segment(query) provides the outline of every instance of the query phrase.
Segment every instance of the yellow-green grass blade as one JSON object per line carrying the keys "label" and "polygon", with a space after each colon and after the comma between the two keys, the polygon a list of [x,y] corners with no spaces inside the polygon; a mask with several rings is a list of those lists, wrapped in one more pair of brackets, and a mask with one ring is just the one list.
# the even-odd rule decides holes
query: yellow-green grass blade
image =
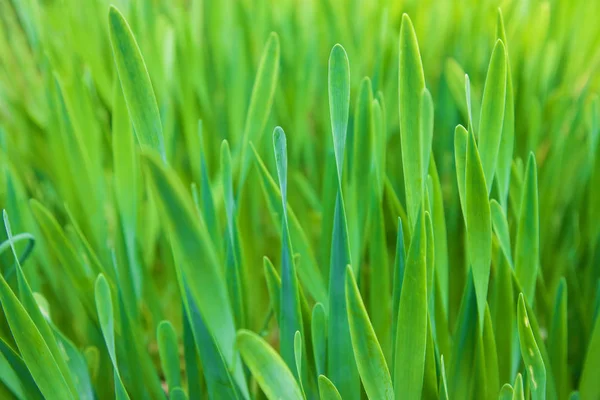
{"label": "yellow-green grass blade", "polygon": [[485,83],[481,108],[481,113],[479,123],[479,148],[481,155],[481,161],[487,187],[487,192],[490,193],[498,160],[498,155],[502,136],[506,94],[507,68],[506,53],[504,45],[501,40],[497,40],[492,52]]}
{"label": "yellow-green grass blade", "polygon": [[283,360],[272,347],[259,336],[252,332],[245,330],[240,330],[237,334],[237,345],[244,361],[268,399],[273,400],[281,399],[302,400],[303,396],[302,392],[295,379],[293,374]]}
{"label": "yellow-green grass blade", "polygon": [[422,62],[416,35],[412,22],[408,15],[404,14],[401,22],[399,45],[399,100],[400,130],[402,149],[402,157],[409,223],[411,232],[416,221],[421,205],[424,187],[423,176],[423,147],[420,127],[421,97],[425,88],[425,82]]}
{"label": "yellow-green grass blade", "polygon": [[140,145],[156,150],[161,156],[163,161],[166,162],[166,154],[162,124],[158,107],[148,72],[142,54],[129,25],[119,10],[111,5],[109,12],[109,30],[114,59],[132,124]]}

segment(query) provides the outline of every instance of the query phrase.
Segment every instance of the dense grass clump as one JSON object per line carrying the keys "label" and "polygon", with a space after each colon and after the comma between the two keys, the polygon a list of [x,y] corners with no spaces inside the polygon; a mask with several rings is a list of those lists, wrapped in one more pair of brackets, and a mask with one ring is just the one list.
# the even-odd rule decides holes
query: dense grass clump
{"label": "dense grass clump", "polygon": [[486,1],[218,0],[115,0],[115,6],[101,0],[1,0],[0,5],[0,206],[4,209],[0,245],[0,398],[35,399],[488,399],[600,399],[600,43],[600,2],[580,0]]}

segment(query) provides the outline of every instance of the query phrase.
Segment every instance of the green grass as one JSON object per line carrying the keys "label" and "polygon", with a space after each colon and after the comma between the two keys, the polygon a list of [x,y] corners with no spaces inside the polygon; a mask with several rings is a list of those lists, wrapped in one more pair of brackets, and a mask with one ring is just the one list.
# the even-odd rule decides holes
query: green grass
{"label": "green grass", "polygon": [[0,229],[0,398],[33,399],[462,399],[600,399],[600,80],[600,3],[585,0],[428,2],[394,1],[115,0],[114,6],[103,0],[7,0],[0,2],[0,197],[4,229]]}

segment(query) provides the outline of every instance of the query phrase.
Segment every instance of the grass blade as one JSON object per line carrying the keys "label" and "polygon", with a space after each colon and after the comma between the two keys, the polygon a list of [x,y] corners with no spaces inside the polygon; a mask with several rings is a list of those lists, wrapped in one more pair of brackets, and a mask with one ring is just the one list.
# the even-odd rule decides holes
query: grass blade
{"label": "grass blade", "polygon": [[250,143],[259,143],[265,127],[273,102],[276,87],[279,75],[280,53],[280,44],[278,35],[272,31],[263,50],[253,87],[243,133],[241,157],[239,159],[241,163],[238,190],[238,196],[245,181],[247,172],[250,162],[250,155],[247,148]]}
{"label": "grass blade", "polygon": [[162,125],[157,103],[147,69],[140,50],[129,25],[117,7],[111,6],[109,12],[109,31],[113,54],[125,100],[133,126],[139,142],[144,147],[148,147],[158,152],[161,156],[163,161],[166,162],[166,156]]}
{"label": "grass blade", "polygon": [[181,379],[179,363],[179,355],[177,337],[176,333],[172,325],[169,321],[163,321],[158,325],[157,332],[157,339],[161,365],[168,387],[168,388],[173,389],[181,386]]}
{"label": "grass blade", "polygon": [[240,330],[237,334],[237,345],[244,361],[248,367],[268,399],[278,399],[303,400],[302,392],[295,379],[292,373],[285,363],[272,347],[256,334],[246,330]]}
{"label": "grass blade", "polygon": [[492,236],[490,204],[488,200],[483,169],[473,134],[470,132],[467,146],[465,186],[466,209],[467,242],[468,260],[473,272],[480,328],[483,329],[483,321],[486,304],[490,271]]}
{"label": "grass blade", "polygon": [[319,391],[321,400],[343,400],[339,392],[333,383],[324,375],[320,375],[318,378]]}
{"label": "grass blade", "polygon": [[533,303],[534,299],[539,260],[539,219],[538,188],[537,169],[534,155],[531,153],[528,159],[522,193],[515,248],[515,270],[516,276],[522,288],[523,293],[529,304]]}
{"label": "grass blade", "polygon": [[492,185],[496,168],[501,139],[505,107],[507,72],[506,51],[504,45],[501,40],[497,40],[491,56],[484,88],[479,125],[479,148],[481,155],[481,161],[487,187],[487,193],[491,192]]}
{"label": "grass blade", "polygon": [[398,315],[397,330],[395,341],[394,370],[394,384],[396,399],[403,398],[420,398],[422,389],[424,373],[427,335],[427,277],[426,254],[425,219],[422,211],[415,225],[414,234],[409,248],[404,275],[404,281],[412,284],[403,284],[400,299]]}
{"label": "grass blade", "polygon": [[519,294],[517,318],[521,352],[526,368],[530,383],[531,396],[533,400],[541,400],[546,398],[546,368],[531,328],[525,304],[524,294]]}
{"label": "grass blade", "polygon": [[353,349],[358,368],[366,393],[369,398],[384,399],[394,399],[394,394],[392,382],[386,361],[368,316],[357,285],[350,267],[348,266],[346,274],[346,297],[348,317]]}
{"label": "grass blade", "polygon": [[403,14],[401,23],[399,44],[400,48],[399,55],[399,100],[400,128],[403,168],[404,168],[407,209],[411,231],[414,225],[421,207],[424,185],[422,172],[428,170],[423,167],[423,146],[420,128],[421,97],[425,89],[425,80],[417,38],[411,21],[407,14]]}

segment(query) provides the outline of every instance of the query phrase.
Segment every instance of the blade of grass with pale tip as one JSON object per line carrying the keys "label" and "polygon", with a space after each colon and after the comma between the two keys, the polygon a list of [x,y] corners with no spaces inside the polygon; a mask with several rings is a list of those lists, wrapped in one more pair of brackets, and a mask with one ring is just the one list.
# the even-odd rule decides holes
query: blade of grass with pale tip
{"label": "blade of grass with pale tip", "polygon": [[327,377],[323,375],[319,375],[318,379],[319,391],[320,396],[321,400],[343,400],[339,392],[335,386]]}
{"label": "blade of grass with pale tip", "polygon": [[268,399],[276,400],[279,399],[302,400],[303,396],[302,392],[292,373],[284,361],[270,345],[266,341],[256,334],[250,331],[244,330],[240,330],[237,334],[237,346],[245,363],[263,391]]}
{"label": "blade of grass with pale tip", "polygon": [[[303,332],[302,320],[298,290],[298,284],[289,235],[287,212],[287,143],[285,133],[280,127],[276,127],[273,133],[273,143],[282,204],[282,225],[281,270],[281,285],[279,322],[280,334],[280,354],[290,369],[294,372],[295,356],[295,335],[297,331]],[[301,374],[295,377],[301,382]]]}
{"label": "blade of grass with pale tip", "polygon": [[[398,225],[396,245],[396,251],[394,264],[393,281],[392,316],[392,333],[391,340],[394,345],[393,348],[395,352],[395,342],[397,333],[398,313],[399,306],[404,277],[405,265],[405,249],[403,227],[401,218],[398,218]],[[394,371],[394,362],[392,362],[392,374]]]}
{"label": "blade of grass with pale tip", "polygon": [[506,383],[505,383],[500,390],[499,397],[498,395],[498,400],[512,400],[513,398],[513,388],[510,384]]}
{"label": "blade of grass with pale tip", "polygon": [[501,40],[497,40],[492,52],[485,83],[483,94],[479,126],[479,150],[481,154],[481,161],[487,187],[487,194],[491,192],[495,171],[498,160],[498,156],[502,134],[503,121],[505,108],[507,72],[506,50]]}
{"label": "blade of grass with pale tip", "polygon": [[345,143],[348,123],[350,88],[350,74],[347,54],[343,47],[337,43],[332,49],[329,60],[328,87],[331,124],[337,170],[337,191],[333,221],[333,227],[330,258],[329,301],[328,326],[328,363],[327,370],[331,379],[345,399],[358,399],[360,382],[353,354],[347,316],[345,292],[345,277],[347,264],[352,266],[345,208],[342,193],[342,178]]}
{"label": "blade of grass with pale tip", "polygon": [[469,133],[465,169],[466,229],[468,258],[473,274],[476,295],[480,329],[483,329],[483,322],[488,290],[491,259],[492,234],[490,204],[487,195],[484,173],[473,133]]}
{"label": "blade of grass with pale tip", "polygon": [[115,397],[118,399],[129,399],[128,395],[121,378],[117,362],[117,358],[115,346],[115,331],[113,313],[113,306],[109,284],[104,275],[100,274],[96,280],[95,289],[95,299],[98,315],[98,319],[102,333],[114,370]]}
{"label": "blade of grass with pale tip", "polygon": [[346,295],[347,309],[352,345],[359,373],[368,397],[375,399],[394,399],[394,394],[391,377],[383,354],[379,343],[363,302],[351,268],[347,266],[346,277]]}
{"label": "blade of grass with pale tip", "polygon": [[579,386],[579,391],[582,399],[592,399],[600,397],[600,386],[598,383],[598,371],[600,371],[600,318],[596,318],[587,349]]}
{"label": "blade of grass with pale tip", "polygon": [[552,319],[548,337],[548,346],[550,361],[550,367],[553,372],[559,398],[568,398],[568,395],[570,386],[569,382],[570,376],[568,368],[568,326],[567,291],[567,283],[564,277],[560,279],[556,292]]}
{"label": "blade of grass with pale tip", "polygon": [[242,143],[241,156],[237,159],[241,162],[238,186],[238,196],[240,195],[242,186],[244,185],[248,168],[250,163],[250,155],[248,152],[248,147],[249,143],[259,143],[272,107],[274,96],[279,74],[280,54],[280,42],[277,33],[271,32],[263,50],[253,86],[248,111],[245,122]]}
{"label": "blade of grass with pale tip", "polygon": [[109,15],[109,26],[110,40],[112,45],[113,55],[124,96],[134,129],[139,142],[144,147],[148,147],[158,152],[161,156],[163,161],[166,162],[166,156],[162,125],[159,110],[150,78],[140,50],[129,25],[123,16],[117,8],[110,6]]}
{"label": "blade of grass with pale tip", "polygon": [[425,221],[424,213],[422,211],[418,216],[415,227],[414,234],[409,247],[404,276],[404,283],[401,291],[398,314],[397,330],[395,340],[394,369],[394,386],[397,398],[420,398],[422,390],[424,373],[427,335],[427,279]]}
{"label": "blade of grass with pale tip", "polygon": [[[192,299],[202,314],[209,331],[214,338],[227,364],[233,371],[236,382],[240,387],[245,387],[245,381],[240,366],[237,353],[234,348],[235,336],[235,324],[232,309],[223,277],[219,271],[217,258],[203,220],[194,210],[193,202],[189,197],[181,181],[172,169],[162,164],[156,155],[149,153],[144,153],[144,159],[148,177],[154,188],[154,194],[170,233],[171,240],[181,258],[181,266],[184,280],[188,283]],[[203,268],[194,268],[199,263],[203,264]]]}
{"label": "blade of grass with pale tip", "polygon": [[470,79],[467,73],[464,75],[465,89],[466,103],[468,119],[468,125],[467,127],[470,132],[471,130],[476,137],[477,134],[473,121],[472,112],[472,103],[471,98],[472,100],[471,90]]}
{"label": "blade of grass with pale tip", "polygon": [[513,395],[512,399],[515,400],[525,400],[524,390],[523,383],[522,374],[518,373],[514,384]]}
{"label": "blade of grass with pale tip", "polygon": [[169,388],[175,388],[181,386],[181,376],[179,362],[179,354],[177,336],[172,324],[168,321],[163,321],[158,325],[157,332],[157,341],[161,365],[165,378],[167,384]]}
{"label": "blade of grass with pale tip", "polygon": [[314,357],[317,375],[322,375],[325,371],[327,363],[327,352],[326,348],[327,342],[327,317],[324,306],[320,303],[316,303],[313,308],[311,322],[311,331]]}
{"label": "blade of grass with pale tip", "polygon": [[399,103],[401,146],[407,208],[409,220],[409,230],[412,231],[421,206],[424,186],[422,172],[427,170],[423,168],[423,147],[420,127],[421,97],[425,89],[425,81],[422,63],[416,34],[412,23],[407,14],[403,14],[399,38]]}
{"label": "blade of grass with pale tip", "polygon": [[236,327],[240,328],[245,326],[245,313],[243,300],[242,275],[242,270],[239,246],[237,222],[236,215],[236,208],[233,191],[233,181],[231,161],[231,156],[228,143],[225,139],[221,144],[220,157],[221,174],[223,193],[223,199],[227,223],[226,226],[226,255],[225,274],[228,291],[233,310]]}
{"label": "blade of grass with pale tip", "polygon": [[546,399],[546,368],[541,354],[532,330],[526,307],[523,293],[519,293],[517,316],[520,346],[521,350],[521,354],[525,365],[530,384],[531,395],[533,400],[541,400]]}
{"label": "blade of grass with pale tip", "polygon": [[448,400],[449,398],[447,381],[445,367],[444,356],[442,353],[440,363],[440,376],[439,391],[440,395],[439,399],[442,400]]}
{"label": "blade of grass with pale tip", "polygon": [[[299,254],[302,261],[302,267],[297,271],[303,286],[314,299],[324,304],[328,304],[327,292],[326,285],[319,270],[311,245],[305,232],[292,208],[288,203],[287,207],[289,222],[289,227],[290,236],[294,238],[295,251]],[[279,232],[283,232],[280,225],[283,218],[282,209],[279,205],[281,202],[281,193],[277,184],[271,176],[265,164],[252,144],[251,145],[261,178],[261,185],[267,201],[268,206],[275,223],[279,226]]]}
{"label": "blade of grass with pale tip", "polygon": [[469,135],[468,131],[461,125],[457,125],[455,129],[454,140],[455,166],[456,170],[460,204],[463,215],[466,222],[466,198],[465,189],[466,181],[465,182],[466,175],[466,165],[467,147]]}
{"label": "blade of grass with pale tip", "polygon": [[516,276],[522,288],[525,297],[530,304],[534,302],[535,291],[539,260],[539,219],[538,188],[537,169],[534,154],[530,153],[527,164],[522,192],[515,248],[515,270]]}
{"label": "blade of grass with pale tip", "polygon": [[490,202],[491,215],[493,230],[496,235],[501,248],[504,253],[505,257],[512,266],[512,256],[510,239],[510,235],[507,217],[501,205],[493,198]]}

